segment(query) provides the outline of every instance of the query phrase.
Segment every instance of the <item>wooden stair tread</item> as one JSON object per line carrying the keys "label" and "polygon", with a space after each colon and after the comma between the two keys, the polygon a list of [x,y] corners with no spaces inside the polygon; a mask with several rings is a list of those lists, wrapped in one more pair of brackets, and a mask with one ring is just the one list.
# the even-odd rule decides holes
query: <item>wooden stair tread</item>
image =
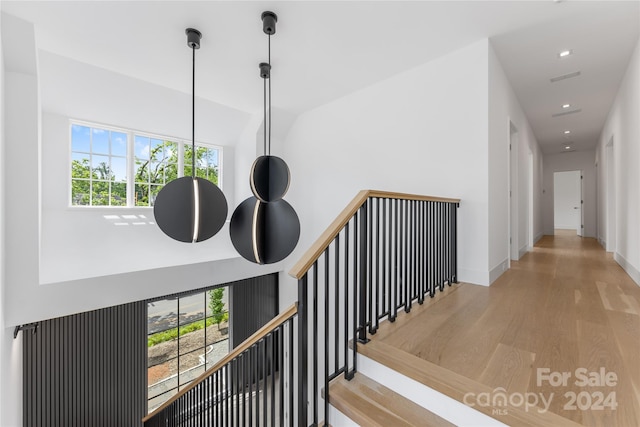
{"label": "wooden stair tread", "polygon": [[400,427],[422,426],[427,427],[448,427],[454,425],[429,411],[360,373],[356,373],[355,377],[350,381],[341,377],[330,384],[330,404],[361,426]]}
{"label": "wooden stair tread", "polygon": [[[470,392],[475,393],[476,397],[479,393],[492,393],[493,389],[488,386],[441,367],[437,365],[377,340],[373,339],[365,345],[357,343],[357,352],[385,366],[460,402],[464,402],[464,395]],[[483,407],[477,405],[473,408],[508,425],[546,427],[555,427],[559,426],[574,427],[582,425],[549,411],[541,413],[534,409],[527,411],[518,407],[505,406],[506,412],[499,416],[492,415],[493,407]]]}

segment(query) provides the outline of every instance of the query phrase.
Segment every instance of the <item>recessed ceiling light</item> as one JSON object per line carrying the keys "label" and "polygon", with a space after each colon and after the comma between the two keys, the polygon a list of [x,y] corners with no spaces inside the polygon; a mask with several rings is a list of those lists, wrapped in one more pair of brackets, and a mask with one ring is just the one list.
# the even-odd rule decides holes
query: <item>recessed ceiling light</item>
{"label": "recessed ceiling light", "polygon": [[571,149],[571,147],[569,146],[565,146],[566,151],[567,150]]}
{"label": "recessed ceiling light", "polygon": [[563,58],[569,56],[573,53],[572,50],[564,50],[558,53],[558,57]]}
{"label": "recessed ceiling light", "polygon": [[571,104],[563,104],[562,107],[564,109],[570,108],[571,106]]}
{"label": "recessed ceiling light", "polygon": [[572,132],[570,130],[566,130],[565,129],[564,134],[569,134]]}

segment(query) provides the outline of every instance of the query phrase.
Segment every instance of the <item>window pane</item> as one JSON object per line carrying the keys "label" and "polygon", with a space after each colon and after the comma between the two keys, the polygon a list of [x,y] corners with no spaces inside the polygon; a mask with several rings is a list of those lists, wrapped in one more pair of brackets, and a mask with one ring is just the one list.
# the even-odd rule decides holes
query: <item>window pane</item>
{"label": "window pane", "polygon": [[184,176],[192,176],[192,168],[190,166],[186,166],[185,164],[184,169]]}
{"label": "window pane", "polygon": [[[176,373],[178,372],[177,363],[177,358],[168,360],[153,366],[149,365],[148,372],[148,388],[149,408],[156,408],[166,401],[177,392],[178,381]],[[152,348],[148,349],[151,353]]]}
{"label": "window pane", "polygon": [[152,207],[155,203],[155,200],[158,194],[162,188],[164,186],[158,185],[151,185],[150,188],[150,193],[151,193],[150,197],[151,197],[150,204]]}
{"label": "window pane", "polygon": [[102,129],[95,129],[95,127],[92,131],[92,152],[102,154],[109,154],[109,132]]}
{"label": "window pane", "polygon": [[134,153],[136,158],[145,159],[149,159],[150,149],[150,142],[148,137],[144,137],[136,135],[134,145]]}
{"label": "window pane", "polygon": [[149,158],[153,161],[162,161],[164,157],[164,145],[163,141],[156,139],[151,139],[150,142],[151,143],[150,148],[150,154]]}
{"label": "window pane", "polygon": [[100,181],[92,181],[92,205],[97,206],[109,205],[109,199],[110,201],[109,192],[109,183]]}
{"label": "window pane", "polygon": [[93,179],[108,180],[110,179],[112,175],[110,165],[110,160],[108,156],[94,155],[92,157],[92,163]]}
{"label": "window pane", "polygon": [[149,182],[149,164],[148,160],[142,160],[136,159],[135,164],[135,182],[145,183]]}
{"label": "window pane", "polygon": [[90,181],[86,180],[77,180],[73,179],[71,184],[72,186],[72,205],[90,205]]}
{"label": "window pane", "polygon": [[116,181],[126,181],[126,173],[127,165],[126,158],[120,157],[111,157],[111,180]]}
{"label": "window pane", "polygon": [[115,132],[111,132],[111,155],[126,157],[127,153],[127,136],[125,133]]}
{"label": "window pane", "polygon": [[71,130],[71,137],[72,151],[90,152],[90,128],[88,127],[77,125],[72,125]]}
{"label": "window pane", "polygon": [[150,183],[155,184],[164,184],[164,163],[160,163],[152,161],[150,165],[150,175],[149,179]]}
{"label": "window pane", "polygon": [[135,200],[135,206],[149,206],[149,185],[145,184],[135,184],[135,194],[134,196]]}
{"label": "window pane", "polygon": [[76,153],[72,153],[72,178],[90,178],[90,165],[89,154]]}
{"label": "window pane", "polygon": [[178,147],[177,143],[169,141],[165,141],[165,157],[168,162],[173,163],[177,163],[178,161]]}
{"label": "window pane", "polygon": [[178,168],[177,164],[169,164],[165,166],[165,175],[164,179],[166,183],[170,182],[178,178]]}
{"label": "window pane", "polygon": [[[184,150],[184,166],[186,170],[187,166],[191,167],[192,163],[192,153],[193,153],[191,145],[185,145]],[[186,171],[185,174],[186,176]]]}
{"label": "window pane", "polygon": [[126,183],[121,182],[111,183],[111,206],[126,206],[127,201],[126,192]]}

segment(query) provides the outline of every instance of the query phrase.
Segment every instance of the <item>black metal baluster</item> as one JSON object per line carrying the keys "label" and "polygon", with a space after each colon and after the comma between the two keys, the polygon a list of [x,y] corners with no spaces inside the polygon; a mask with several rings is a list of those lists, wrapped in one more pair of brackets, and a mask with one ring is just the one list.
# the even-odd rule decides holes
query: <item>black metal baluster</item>
{"label": "black metal baluster", "polygon": [[361,278],[363,274],[362,262],[358,263],[359,247],[360,238],[366,229],[359,229],[359,222],[363,224],[366,220],[366,213],[363,218],[363,212],[362,207],[354,216],[353,239],[353,265],[352,298],[353,308],[352,312],[353,316],[352,343],[353,343],[352,374],[352,378],[356,371],[356,348],[360,333],[359,320],[359,314],[366,309],[366,299],[358,299],[363,293],[358,291],[362,284],[358,281],[359,273]]}
{"label": "black metal baluster", "polygon": [[443,212],[444,203],[440,202],[439,205],[439,220],[441,233],[440,234],[440,251],[441,255],[440,260],[440,291],[444,290],[445,280],[444,264],[445,248],[444,241],[445,243],[444,216],[444,210]]}
{"label": "black metal baluster", "polygon": [[253,357],[252,350],[250,347],[247,351],[248,355],[247,354],[248,366],[248,412],[247,417],[249,418],[247,426],[251,427],[253,424],[253,371],[254,373],[253,366]]}
{"label": "black metal baluster", "polygon": [[375,334],[379,326],[381,294],[380,283],[380,270],[381,266],[380,257],[380,253],[381,249],[380,244],[380,209],[381,199],[376,197],[376,216],[375,239],[376,239],[375,250],[376,257],[375,262],[375,312],[372,317],[372,327],[370,330],[370,334]]}
{"label": "black metal baluster", "polygon": [[[289,372],[288,378],[289,390],[289,426],[292,427],[294,426],[294,419],[295,415],[294,412],[295,408],[294,403],[294,336],[293,323],[291,320],[289,327],[289,350],[288,354]],[[302,358],[299,354],[299,359],[303,359]],[[298,317],[298,321],[300,322],[300,317]],[[298,324],[298,328],[300,329],[300,324]],[[304,277],[306,278],[306,273]],[[299,385],[301,384],[299,381]]]}
{"label": "black metal baluster", "polygon": [[[327,247],[324,252],[324,293],[325,297],[324,308],[324,317],[325,321],[324,334],[324,415],[324,426],[328,425],[329,415],[329,272],[329,247]],[[333,338],[336,340],[338,339],[337,335]],[[338,269],[337,263],[335,268]],[[337,363],[336,365],[336,371],[337,369]]]}
{"label": "black metal baluster", "polygon": [[[360,298],[357,312],[359,317],[358,322],[358,335],[357,340],[365,344],[368,340],[366,333],[367,331],[367,307],[370,307],[370,299],[368,295],[368,268],[367,264],[368,250],[367,238],[369,229],[368,224],[368,200],[360,207],[360,215],[361,223],[359,235],[360,239],[359,245],[360,249],[359,258],[360,262],[359,269],[359,296]],[[353,355],[354,371],[356,364],[356,344],[354,341],[353,348],[354,353]],[[354,251],[354,266],[358,260],[358,250]],[[357,274],[354,274],[354,284],[357,283]],[[354,285],[354,299],[357,294]]]}
{"label": "black metal baluster", "polygon": [[429,294],[432,299],[435,293],[435,229],[434,210],[435,202],[430,201],[429,204],[429,216],[428,220],[429,224]]}
{"label": "black metal baluster", "polygon": [[344,359],[344,368],[345,378],[348,380],[352,379],[352,374],[349,372],[348,365],[349,318],[349,248],[350,244],[349,237],[349,221],[345,226],[345,236],[344,240],[345,244],[344,265],[344,281],[343,285],[344,293],[344,339],[343,343]]}
{"label": "black metal baluster", "polygon": [[387,299],[389,294],[387,291],[389,285],[389,281],[387,278],[387,268],[388,264],[387,253],[387,199],[383,197],[382,201],[383,205],[382,206],[382,272],[382,297],[381,295],[382,303],[382,311],[381,316],[387,315],[387,317],[390,313],[387,307],[388,307]]}
{"label": "black metal baluster", "polygon": [[409,200],[403,200],[404,210],[404,222],[403,233],[404,237],[403,256],[403,279],[404,301],[404,309],[407,314],[410,310],[410,295],[409,262],[409,243],[408,245],[409,237]]}
{"label": "black metal baluster", "polygon": [[368,267],[366,288],[368,304],[368,308],[366,320],[369,328],[369,333],[372,333],[373,327],[373,319],[374,315],[373,302],[375,298],[375,293],[373,290],[373,256],[374,248],[372,243],[373,241],[373,199],[369,198],[367,202],[367,234],[365,250],[368,255]]}
{"label": "black metal baluster", "polygon": [[[313,376],[313,425],[317,427],[318,421],[318,346],[318,333],[313,333]],[[312,331],[317,332],[318,326],[318,260],[313,265],[313,316]]]}
{"label": "black metal baluster", "polygon": [[397,315],[399,284],[398,277],[399,273],[398,268],[398,260],[399,238],[398,233],[399,229],[398,208],[399,200],[395,199],[393,201],[394,213],[393,215],[394,231],[393,235],[394,243],[392,248],[393,252],[393,267],[392,278],[393,276],[392,293],[393,297],[391,303],[391,314],[390,321],[394,322],[397,316]]}
{"label": "black metal baluster", "polygon": [[245,350],[242,354],[242,425],[245,426],[247,425],[247,384],[249,380],[249,365],[248,354],[249,352]]}
{"label": "black metal baluster", "polygon": [[285,364],[285,350],[284,352],[285,328],[286,324],[290,323],[292,321],[289,321],[279,327],[278,336],[278,354],[279,376],[279,421],[280,427],[284,427],[285,423],[284,403],[285,399],[285,385],[286,381]]}
{"label": "black metal baluster", "polygon": [[334,370],[339,372],[339,317],[339,305],[340,299],[339,297],[340,271],[339,267],[340,263],[340,246],[339,233],[334,240],[334,257],[335,261],[334,274],[334,342]]}
{"label": "black metal baluster", "polygon": [[263,395],[263,404],[262,408],[263,420],[263,426],[268,426],[268,410],[269,406],[268,399],[268,390],[269,392],[268,377],[269,372],[268,365],[268,360],[267,345],[268,335],[264,337],[262,345],[263,355],[262,377],[263,379],[262,383],[263,385],[262,391]]}
{"label": "black metal baluster", "polygon": [[276,369],[277,357],[276,350],[277,328],[270,335],[271,351],[270,356],[271,388],[271,420],[270,426],[275,427],[276,401]]}
{"label": "black metal baluster", "polygon": [[457,204],[453,210],[453,216],[454,230],[453,237],[454,247],[453,251],[454,263],[454,282],[458,284],[457,267],[457,210],[459,207],[459,203],[455,203]]}
{"label": "black metal baluster", "polygon": [[[307,413],[308,397],[308,350],[309,348],[308,337],[308,272],[298,282],[298,294],[299,298],[298,305],[298,426],[306,426],[308,421]],[[293,383],[293,375],[291,380]]]}

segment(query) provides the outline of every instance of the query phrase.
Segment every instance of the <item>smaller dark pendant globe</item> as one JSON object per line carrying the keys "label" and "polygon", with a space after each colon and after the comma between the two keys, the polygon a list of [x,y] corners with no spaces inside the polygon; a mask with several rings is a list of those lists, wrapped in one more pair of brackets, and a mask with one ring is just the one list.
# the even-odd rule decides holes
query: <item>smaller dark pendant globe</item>
{"label": "smaller dark pendant globe", "polygon": [[300,232],[300,225],[298,217],[294,209],[284,199],[274,202],[264,203],[253,196],[244,201],[237,207],[232,216],[229,229],[232,242],[236,250],[243,258],[258,264],[271,264],[281,261],[291,253],[298,243]]}
{"label": "smaller dark pendant globe", "polygon": [[200,242],[208,239],[218,233],[225,223],[228,211],[226,199],[219,187],[207,180],[201,178],[181,177],[166,184],[157,195],[154,205],[154,212],[155,220],[161,230],[170,237],[181,242]]}
{"label": "smaller dark pendant globe", "polygon": [[290,171],[285,161],[277,156],[264,156],[257,157],[251,168],[250,179],[251,188],[255,197],[261,201],[266,202],[271,202],[281,200],[288,190],[290,182]]}

